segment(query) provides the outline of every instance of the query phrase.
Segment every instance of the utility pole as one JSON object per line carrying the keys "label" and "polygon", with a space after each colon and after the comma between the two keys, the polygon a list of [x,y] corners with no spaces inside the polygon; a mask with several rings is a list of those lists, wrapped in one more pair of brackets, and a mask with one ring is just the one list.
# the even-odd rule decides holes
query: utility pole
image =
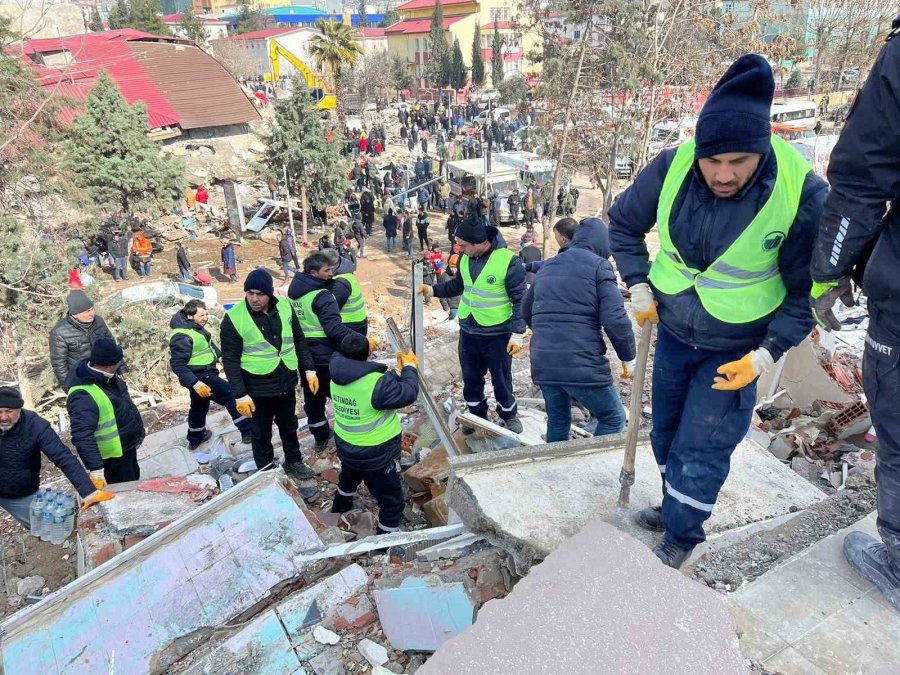
{"label": "utility pole", "polygon": [[292,210],[290,191],[290,189],[286,164],[283,164],[283,174],[285,186],[285,193],[288,215],[290,232],[292,240],[296,246],[296,235]]}

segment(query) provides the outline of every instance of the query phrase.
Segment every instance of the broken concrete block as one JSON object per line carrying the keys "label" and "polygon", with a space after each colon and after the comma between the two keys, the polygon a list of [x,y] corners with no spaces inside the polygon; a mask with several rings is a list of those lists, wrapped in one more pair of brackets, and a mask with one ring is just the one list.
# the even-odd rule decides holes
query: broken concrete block
{"label": "broken concrete block", "polygon": [[442,526],[448,524],[449,512],[449,503],[447,494],[441,494],[440,496],[425,503],[422,507],[426,517],[433,526]]}
{"label": "broken concrete block", "polygon": [[434,562],[441,559],[454,559],[462,557],[471,553],[474,548],[486,540],[483,536],[470,533],[466,533],[417,552],[416,557],[420,561]]}
{"label": "broken concrete block", "polygon": [[426,458],[406,471],[403,476],[413,492],[429,492],[433,486],[447,479],[451,470],[446,451],[443,447],[439,447],[429,453]]}
{"label": "broken concrete block", "polygon": [[270,609],[254,619],[249,624],[218,647],[208,656],[198,673],[236,673],[240,672],[267,673],[292,673],[301,665],[275,612]]}
{"label": "broken concrete block", "polygon": [[276,610],[292,640],[298,637],[302,630],[310,625],[310,616],[318,617],[311,623],[317,623],[330,614],[345,601],[365,590],[368,584],[368,575],[358,564],[352,564],[335,574],[308,588],[291,595],[277,605]]}
{"label": "broken concrete block", "polygon": [[346,671],[340,659],[340,653],[335,647],[321,653],[309,660],[308,665],[316,675],[345,675]]}
{"label": "broken concrete block", "polygon": [[478,620],[472,627],[447,642],[417,671],[419,675],[477,675],[514,672],[518,675],[617,673],[690,673],[700,675],[739,675],[747,671],[724,597],[660,563],[646,546],[610,525],[595,520],[564,542],[523,579],[503,602],[490,603],[480,609]]}
{"label": "broken concrete block", "polygon": [[378,611],[379,620],[386,636],[395,650],[434,651],[446,641],[472,625],[475,608],[462,583],[431,583],[420,577],[409,577],[397,588],[373,591]]}
{"label": "broken concrete block", "polygon": [[81,576],[101,565],[123,551],[121,540],[112,536],[104,530],[96,530],[79,534],[76,543],[78,566],[77,574]]}
{"label": "broken concrete block", "polygon": [[40,591],[43,587],[45,583],[44,577],[37,575],[33,576],[29,576],[18,580],[16,584],[16,594],[23,597]]}
{"label": "broken concrete block", "polygon": [[198,462],[185,445],[174,445],[147,456],[139,461],[141,476],[143,480],[166,476],[184,476],[196,472],[199,467]]}
{"label": "broken concrete block", "polygon": [[186,494],[158,493],[135,490],[118,493],[115,499],[101,503],[99,507],[106,519],[112,533],[120,537],[128,535],[149,535],[196,508],[197,504]]}
{"label": "broken concrete block", "polygon": [[313,637],[319,644],[336,645],[340,640],[340,636],[333,632],[321,626],[316,626],[313,632]]}
{"label": "broken concrete block", "polygon": [[369,663],[373,666],[382,666],[388,662],[389,658],[387,650],[382,646],[366,638],[361,641],[358,646],[358,650]]}
{"label": "broken concrete block", "polygon": [[353,629],[360,629],[371,624],[375,621],[376,617],[373,606],[367,595],[362,595],[349,599],[338,607],[335,612],[334,624],[333,625],[335,630],[346,631]]}
{"label": "broken concrete block", "polygon": [[772,438],[768,446],[768,450],[779,460],[786,460],[790,459],[792,455],[796,454],[797,449],[786,440],[783,436],[779,435]]}

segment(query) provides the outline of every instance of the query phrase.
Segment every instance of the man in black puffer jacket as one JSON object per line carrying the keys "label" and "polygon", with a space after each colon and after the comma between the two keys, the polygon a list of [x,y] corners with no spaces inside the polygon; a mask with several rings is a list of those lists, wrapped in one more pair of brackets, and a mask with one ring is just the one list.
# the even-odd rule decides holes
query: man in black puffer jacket
{"label": "man in black puffer jacket", "polygon": [[624,428],[625,413],[605,355],[606,347],[600,332],[602,328],[610,339],[627,375],[635,357],[635,343],[631,324],[608,257],[610,253],[607,229],[599,219],[589,218],[578,224],[571,218],[562,218],[553,228],[560,247],[558,255],[543,263],[523,302],[523,317],[533,331],[530,347],[533,381],[541,387],[548,417],[546,439],[547,443],[568,440],[570,431],[572,398],[579,400],[598,421],[594,436],[616,433]]}
{"label": "man in black puffer jacket", "polygon": [[402,427],[396,411],[414,403],[419,393],[416,356],[412,353],[396,354],[400,375],[381,364],[367,361],[371,351],[367,338],[353,332],[341,342],[341,351],[331,356],[332,395],[335,412],[335,431],[337,451],[342,466],[332,512],[343,513],[353,508],[353,498],[360,483],[364,482],[380,508],[377,534],[391,533],[399,528],[405,504],[399,472]]}
{"label": "man in black puffer jacket", "polygon": [[132,400],[126,384],[116,373],[123,360],[123,350],[109,338],[100,338],[92,347],[89,359],[79,363],[69,376],[67,383],[67,407],[71,425],[71,439],[98,489],[108,484],[139,480],[140,474],[136,452],[145,436],[145,428],[139,412]]}
{"label": "man in black puffer jacket", "polygon": [[103,318],[95,314],[93,301],[82,290],[74,290],[69,293],[67,300],[67,314],[50,330],[49,343],[51,365],[60,387],[64,387],[69,374],[77,363],[88,358],[93,344],[101,337],[114,339]]}
{"label": "man in black puffer jacket", "polygon": [[175,313],[170,321],[170,367],[179,380],[180,384],[188,389],[191,403],[188,415],[188,429],[187,440],[191,451],[213,436],[205,426],[211,400],[226,408],[241,434],[243,443],[251,443],[250,420],[237,411],[234,394],[229,383],[220,377],[217,364],[221,352],[205,328],[209,316],[205,303],[199,300],[190,300],[182,309]]}
{"label": "man in black puffer jacket", "polygon": [[0,507],[11,515],[26,529],[30,528],[30,508],[32,500],[40,485],[41,453],[45,454],[63,473],[76,489],[87,506],[113,498],[114,494],[96,489],[89,476],[70,450],[66,447],[47,421],[32,411],[23,409],[24,402],[18,390],[12,387],[0,387]]}

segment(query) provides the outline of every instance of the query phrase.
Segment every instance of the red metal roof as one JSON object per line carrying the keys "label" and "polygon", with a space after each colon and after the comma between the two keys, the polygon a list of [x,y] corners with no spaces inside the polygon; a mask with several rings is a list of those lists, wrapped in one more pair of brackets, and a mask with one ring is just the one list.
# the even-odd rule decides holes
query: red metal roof
{"label": "red metal roof", "polygon": [[358,37],[364,38],[381,37],[385,36],[385,28],[371,27],[367,27],[365,28],[360,28],[355,31]]}
{"label": "red metal roof", "polygon": [[[417,34],[421,34],[428,33],[431,28],[431,18],[426,19],[408,20],[401,21],[390,26],[385,29],[386,35]],[[447,30],[449,26],[466,17],[460,16],[443,18],[443,30]]]}
{"label": "red metal roof", "polygon": [[272,28],[255,31],[231,36],[229,39],[233,41],[248,40],[254,40],[265,39],[304,29],[296,27],[288,27]]}
{"label": "red metal roof", "polygon": [[[407,10],[430,8],[435,6],[435,0],[410,0],[394,8],[396,11],[400,12]],[[442,0],[442,6],[462,4],[474,4],[474,0]]]}

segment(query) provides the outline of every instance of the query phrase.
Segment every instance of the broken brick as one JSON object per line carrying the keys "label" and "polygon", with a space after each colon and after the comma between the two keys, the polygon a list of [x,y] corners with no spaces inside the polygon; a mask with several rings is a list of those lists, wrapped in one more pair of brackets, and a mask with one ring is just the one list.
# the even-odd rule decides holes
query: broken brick
{"label": "broken brick", "polygon": [[348,631],[352,629],[361,629],[373,623],[376,618],[374,607],[369,599],[367,595],[361,595],[347,600],[337,608],[335,612],[334,629],[338,631]]}
{"label": "broken brick", "polygon": [[332,468],[322,472],[320,476],[321,478],[330,482],[334,484],[338,483],[339,476],[338,471]]}
{"label": "broken brick", "polygon": [[430,492],[433,486],[437,485],[443,481],[449,476],[450,466],[446,450],[439,445],[423,460],[406,471],[403,476],[413,492]]}
{"label": "broken brick", "polygon": [[147,538],[146,536],[142,535],[125,535],[123,542],[123,546],[126,551],[128,549]]}

